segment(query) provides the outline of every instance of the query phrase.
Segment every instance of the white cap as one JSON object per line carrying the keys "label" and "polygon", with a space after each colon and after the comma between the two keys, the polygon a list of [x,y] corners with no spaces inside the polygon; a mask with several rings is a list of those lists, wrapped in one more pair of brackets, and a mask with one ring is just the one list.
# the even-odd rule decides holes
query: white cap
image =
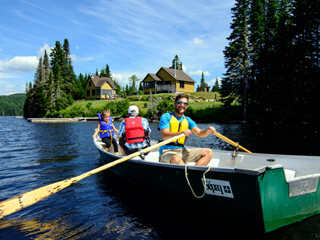
{"label": "white cap", "polygon": [[130,114],[138,114],[139,112],[139,110],[137,106],[133,105],[129,107],[128,112]]}

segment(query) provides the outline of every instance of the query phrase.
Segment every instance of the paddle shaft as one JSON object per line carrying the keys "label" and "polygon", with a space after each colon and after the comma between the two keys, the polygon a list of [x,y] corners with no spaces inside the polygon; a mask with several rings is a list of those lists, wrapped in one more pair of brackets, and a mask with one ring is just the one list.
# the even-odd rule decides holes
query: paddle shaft
{"label": "paddle shaft", "polygon": [[236,143],[224,136],[217,132],[215,132],[215,135],[225,141],[236,147],[240,147],[238,148],[246,152],[251,153],[252,153],[252,152],[248,150]]}
{"label": "paddle shaft", "polygon": [[[1,202],[0,203],[0,219],[11,214],[34,204],[44,199],[65,188],[66,188],[72,184],[92,175],[112,167],[116,165],[138,156],[141,154],[140,151],[134,153],[104,165],[100,167],[87,172],[75,177],[44,186],[16,196]],[[179,135],[163,141],[157,144],[141,150],[145,153],[160,147],[178,139],[184,136],[184,134]]]}

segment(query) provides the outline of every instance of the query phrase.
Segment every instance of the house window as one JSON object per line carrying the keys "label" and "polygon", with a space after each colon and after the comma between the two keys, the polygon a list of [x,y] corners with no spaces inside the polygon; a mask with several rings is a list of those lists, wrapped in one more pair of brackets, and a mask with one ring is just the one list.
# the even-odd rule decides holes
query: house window
{"label": "house window", "polygon": [[90,96],[90,90],[87,90],[87,96]]}
{"label": "house window", "polygon": [[91,86],[91,81],[89,81],[89,86]]}
{"label": "house window", "polygon": [[165,85],[171,85],[171,81],[165,81]]}
{"label": "house window", "polygon": [[151,88],[155,88],[155,82],[144,82],[144,88],[147,89]]}
{"label": "house window", "polygon": [[93,89],[92,92],[92,96],[95,96],[95,89]]}
{"label": "house window", "polygon": [[180,88],[184,88],[184,81],[180,81]]}

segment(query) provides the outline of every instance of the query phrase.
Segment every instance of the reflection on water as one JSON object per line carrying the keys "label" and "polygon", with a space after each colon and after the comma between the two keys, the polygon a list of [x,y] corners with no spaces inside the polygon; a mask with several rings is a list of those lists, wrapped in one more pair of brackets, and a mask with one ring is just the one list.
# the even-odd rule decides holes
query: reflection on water
{"label": "reflection on water", "polygon": [[[89,177],[63,190],[40,202],[0,220],[0,239],[184,239],[310,239],[315,239],[320,237],[320,216],[316,216],[265,235],[262,235],[240,227],[233,223],[198,213],[139,188],[131,184],[107,170]],[[99,154],[92,142],[92,134],[97,125],[97,122],[69,123],[30,123],[23,119],[15,119],[11,117],[0,117],[0,132],[1,136],[0,147],[0,201],[48,184],[79,175],[101,165]],[[212,124],[218,132],[253,152],[286,154],[319,155],[319,126],[257,125],[222,124]],[[193,135],[188,138],[188,144],[197,147],[208,147],[214,149],[233,150],[232,146],[215,136],[200,138]],[[158,124],[151,122],[152,140],[158,140],[159,135]],[[197,124],[202,129],[208,128],[209,124]],[[119,128],[120,122],[114,122],[115,126]]]}

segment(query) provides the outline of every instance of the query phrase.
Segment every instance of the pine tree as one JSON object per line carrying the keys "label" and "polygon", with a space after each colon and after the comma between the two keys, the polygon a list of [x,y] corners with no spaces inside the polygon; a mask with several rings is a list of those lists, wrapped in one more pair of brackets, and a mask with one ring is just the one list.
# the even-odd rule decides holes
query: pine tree
{"label": "pine tree", "polygon": [[43,68],[42,62],[43,64],[42,58],[41,56],[38,62],[38,64],[34,77],[34,84],[36,89],[39,85],[44,83],[45,82],[45,78]]}
{"label": "pine tree", "polygon": [[176,55],[172,62],[172,64],[171,68],[179,70],[182,70],[182,63],[179,58],[178,55]]}
{"label": "pine tree", "polygon": [[108,65],[107,63],[105,71],[106,77],[111,77],[111,73]]}
{"label": "pine tree", "polygon": [[48,55],[46,51],[46,49],[44,52],[44,56],[42,65],[44,74],[44,80],[43,84],[44,88],[44,93],[46,97],[47,95],[48,90],[49,92],[50,87],[49,83],[48,85],[50,72],[51,71],[49,59]]}
{"label": "pine tree", "polygon": [[[240,49],[243,49],[243,41],[245,29],[247,25],[247,18],[249,10],[249,0],[236,0],[236,6],[231,9],[233,14],[232,16],[233,20],[231,24],[231,28],[233,30],[228,38],[229,42],[228,46],[226,47],[224,51],[225,65],[227,69],[227,72],[221,82],[221,87],[220,91],[223,102],[227,105],[231,104],[240,94],[241,96],[241,90],[244,89],[240,78],[235,78],[235,74],[239,74],[240,68],[239,70],[240,64],[236,64],[235,62],[242,54]],[[246,34],[246,38],[248,37]]]}
{"label": "pine tree", "polygon": [[68,39],[64,39],[63,49],[64,55],[64,60],[61,66],[62,72],[62,77],[64,80],[64,84],[63,88],[65,92],[66,93],[71,94],[73,98],[76,94],[76,86],[75,82],[76,80],[76,76],[73,70],[73,69],[70,50],[69,43]]}
{"label": "pine tree", "polygon": [[230,79],[235,82],[238,87],[238,93],[242,94],[241,95],[241,102],[243,106],[243,118],[246,122],[247,115],[248,103],[247,94],[247,90],[249,87],[249,78],[250,78],[249,74],[251,70],[250,69],[252,64],[250,61],[251,49],[248,42],[248,29],[246,20],[244,20],[244,26],[242,34],[242,38],[240,41],[240,45],[239,52],[237,57],[233,58],[232,68],[232,72],[230,72]]}
{"label": "pine tree", "polygon": [[213,86],[211,91],[214,92],[219,92],[220,88],[218,78],[216,78],[216,81],[214,86]]}
{"label": "pine tree", "polygon": [[202,76],[200,82],[200,87],[205,87],[209,85],[205,82],[204,74],[202,71]]}

